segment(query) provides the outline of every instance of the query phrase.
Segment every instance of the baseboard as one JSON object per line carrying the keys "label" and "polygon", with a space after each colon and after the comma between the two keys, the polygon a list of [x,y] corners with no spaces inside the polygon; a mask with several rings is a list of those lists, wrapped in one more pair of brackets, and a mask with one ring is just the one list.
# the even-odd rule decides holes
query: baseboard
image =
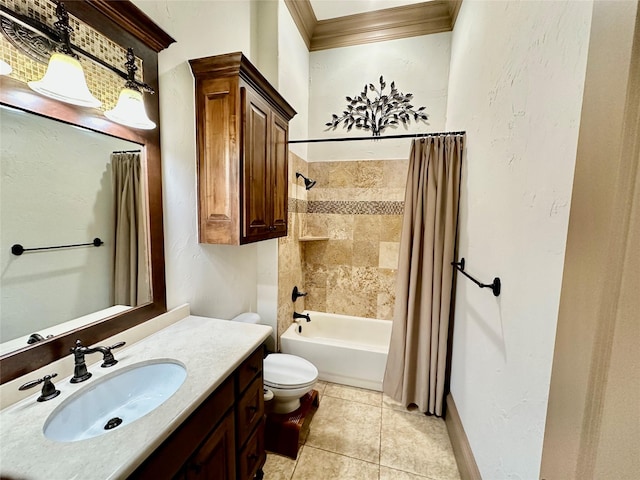
{"label": "baseboard", "polygon": [[462,480],[482,480],[479,470],[476,463],[454,401],[450,392],[446,398],[446,414],[445,421],[460,474]]}

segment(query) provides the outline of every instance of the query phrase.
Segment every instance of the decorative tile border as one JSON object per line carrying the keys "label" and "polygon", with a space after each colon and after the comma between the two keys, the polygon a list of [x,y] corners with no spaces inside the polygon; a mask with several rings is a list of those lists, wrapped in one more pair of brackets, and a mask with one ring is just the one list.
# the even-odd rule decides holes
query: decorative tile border
{"label": "decorative tile border", "polygon": [[398,201],[307,201],[307,213],[333,214],[354,215],[399,215],[403,214],[404,206],[404,202]]}

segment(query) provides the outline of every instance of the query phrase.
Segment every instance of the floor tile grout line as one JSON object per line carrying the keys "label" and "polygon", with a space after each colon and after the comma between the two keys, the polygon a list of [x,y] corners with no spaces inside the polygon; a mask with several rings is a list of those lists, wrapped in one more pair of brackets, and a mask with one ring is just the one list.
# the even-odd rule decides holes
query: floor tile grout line
{"label": "floor tile grout line", "polygon": [[320,447],[312,445],[304,445],[309,447],[310,448],[323,451],[329,453],[341,456],[347,458],[366,463],[372,465],[378,465],[379,467],[379,463],[374,462],[355,457],[342,453],[337,452]]}

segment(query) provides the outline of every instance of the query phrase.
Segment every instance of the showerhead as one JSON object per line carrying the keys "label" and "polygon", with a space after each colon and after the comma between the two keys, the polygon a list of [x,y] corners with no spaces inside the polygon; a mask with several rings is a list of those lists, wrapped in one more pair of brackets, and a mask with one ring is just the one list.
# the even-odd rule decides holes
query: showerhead
{"label": "showerhead", "polygon": [[302,177],[304,179],[305,187],[306,190],[310,190],[317,182],[306,177],[300,173],[298,172],[296,172],[296,179],[300,177]]}

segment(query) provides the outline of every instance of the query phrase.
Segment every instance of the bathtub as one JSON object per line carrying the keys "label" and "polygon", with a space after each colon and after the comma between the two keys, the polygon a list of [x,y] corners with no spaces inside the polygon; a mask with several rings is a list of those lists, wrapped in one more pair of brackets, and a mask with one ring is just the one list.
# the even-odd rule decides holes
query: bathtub
{"label": "bathtub", "polygon": [[311,317],[311,322],[301,321],[302,333],[298,333],[298,324],[293,324],[281,335],[281,352],[304,357],[315,365],[319,371],[319,379],[346,385],[374,390],[382,391],[382,382],[388,353],[391,334],[391,321],[309,311],[304,311]]}

